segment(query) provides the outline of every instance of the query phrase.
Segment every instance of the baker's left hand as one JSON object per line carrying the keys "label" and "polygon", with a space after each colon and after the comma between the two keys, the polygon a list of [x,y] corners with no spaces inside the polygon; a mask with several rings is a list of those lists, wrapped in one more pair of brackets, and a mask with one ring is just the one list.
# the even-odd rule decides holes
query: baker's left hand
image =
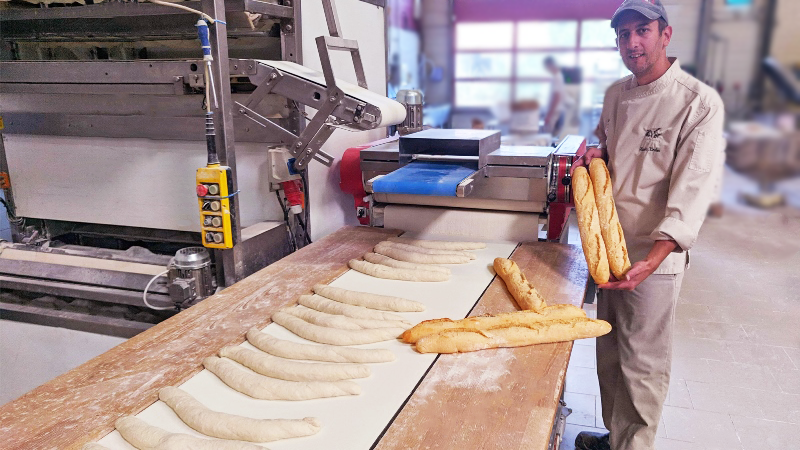
{"label": "baker's left hand", "polygon": [[625,290],[630,291],[634,290],[637,286],[655,271],[658,266],[651,264],[647,259],[634,263],[625,275],[623,280],[617,280],[612,274],[609,282],[598,286],[599,288],[604,289]]}

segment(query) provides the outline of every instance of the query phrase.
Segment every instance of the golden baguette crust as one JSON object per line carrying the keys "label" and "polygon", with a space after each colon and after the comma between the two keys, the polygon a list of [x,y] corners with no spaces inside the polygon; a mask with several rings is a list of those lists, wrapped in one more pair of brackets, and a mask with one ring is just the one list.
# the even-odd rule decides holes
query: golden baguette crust
{"label": "golden baguette crust", "polygon": [[407,343],[415,343],[424,336],[437,333],[453,328],[476,330],[484,330],[498,327],[522,325],[556,319],[586,318],[586,314],[582,309],[571,305],[554,305],[543,308],[540,312],[528,311],[522,311],[500,314],[493,316],[489,315],[472,317],[455,321],[447,318],[424,321],[403,333],[400,338]]}
{"label": "golden baguette crust", "polygon": [[509,291],[512,295],[521,309],[526,310],[538,311],[547,306],[545,300],[538,292],[532,284],[528,281],[515,262],[505,258],[496,258],[493,264],[495,271],[505,283]]}
{"label": "golden baguette crust", "polygon": [[574,202],[582,244],[586,260],[590,273],[597,284],[603,284],[609,282],[610,270],[607,257],[607,251],[602,236],[592,183],[586,167],[577,167],[572,176],[572,183]]}
{"label": "golden baguette crust", "polygon": [[602,236],[606,247],[608,260],[611,271],[617,279],[622,279],[631,266],[622,228],[618,218],[612,191],[612,184],[609,172],[605,163],[601,158],[595,158],[590,162],[589,170],[594,192]]}
{"label": "golden baguette crust", "polygon": [[484,349],[506,347],[518,347],[536,344],[560,342],[601,336],[611,331],[611,325],[606,321],[583,318],[576,318],[567,320],[553,320],[525,325],[495,328],[487,330],[453,329],[430,335],[425,336],[416,343],[416,350],[421,353],[454,353],[475,351]]}

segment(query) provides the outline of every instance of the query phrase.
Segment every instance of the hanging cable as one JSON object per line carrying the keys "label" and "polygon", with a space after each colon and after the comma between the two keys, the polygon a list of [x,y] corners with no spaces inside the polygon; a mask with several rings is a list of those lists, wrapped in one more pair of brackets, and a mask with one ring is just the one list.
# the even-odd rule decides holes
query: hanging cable
{"label": "hanging cable", "polygon": [[150,287],[155,280],[160,277],[167,274],[170,271],[166,270],[152,277],[144,289],[142,298],[145,305],[149,308],[155,310],[167,310],[174,309],[174,307],[157,307],[150,304],[147,300],[147,294]]}
{"label": "hanging cable", "polygon": [[164,1],[156,0],[148,0],[149,2],[160,5],[180,9],[189,12],[196,13],[209,22],[213,24],[213,23],[218,22],[222,24],[226,24],[226,22],[217,20],[199,10],[193,9],[183,5]]}

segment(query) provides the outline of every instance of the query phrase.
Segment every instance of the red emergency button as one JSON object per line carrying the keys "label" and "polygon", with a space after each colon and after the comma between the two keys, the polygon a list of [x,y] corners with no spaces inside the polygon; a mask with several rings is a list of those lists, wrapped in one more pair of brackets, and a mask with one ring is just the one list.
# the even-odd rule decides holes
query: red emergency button
{"label": "red emergency button", "polygon": [[197,185],[196,190],[198,196],[203,197],[207,195],[208,193],[208,187],[202,184],[198,184],[200,185]]}

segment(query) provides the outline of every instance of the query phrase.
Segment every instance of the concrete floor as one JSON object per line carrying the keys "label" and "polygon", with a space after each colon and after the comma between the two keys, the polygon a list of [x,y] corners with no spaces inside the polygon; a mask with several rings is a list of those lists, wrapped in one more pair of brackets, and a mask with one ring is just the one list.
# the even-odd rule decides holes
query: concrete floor
{"label": "concrete floor", "polygon": [[[685,276],[677,308],[671,384],[657,436],[656,448],[660,450],[753,450],[798,448],[797,431],[800,425],[800,286],[800,179],[779,186],[788,194],[789,202],[794,205],[765,212],[743,206],[736,201],[738,191],[754,191],[754,186],[732,173],[727,173],[723,198],[726,204],[725,215],[720,219],[708,218],[692,255],[692,264]],[[575,435],[582,430],[605,431],[600,411],[599,389],[595,368],[594,340],[576,341],[567,376],[565,400],[573,410],[561,450],[573,450]],[[587,305],[589,315],[595,314],[594,305]]]}

